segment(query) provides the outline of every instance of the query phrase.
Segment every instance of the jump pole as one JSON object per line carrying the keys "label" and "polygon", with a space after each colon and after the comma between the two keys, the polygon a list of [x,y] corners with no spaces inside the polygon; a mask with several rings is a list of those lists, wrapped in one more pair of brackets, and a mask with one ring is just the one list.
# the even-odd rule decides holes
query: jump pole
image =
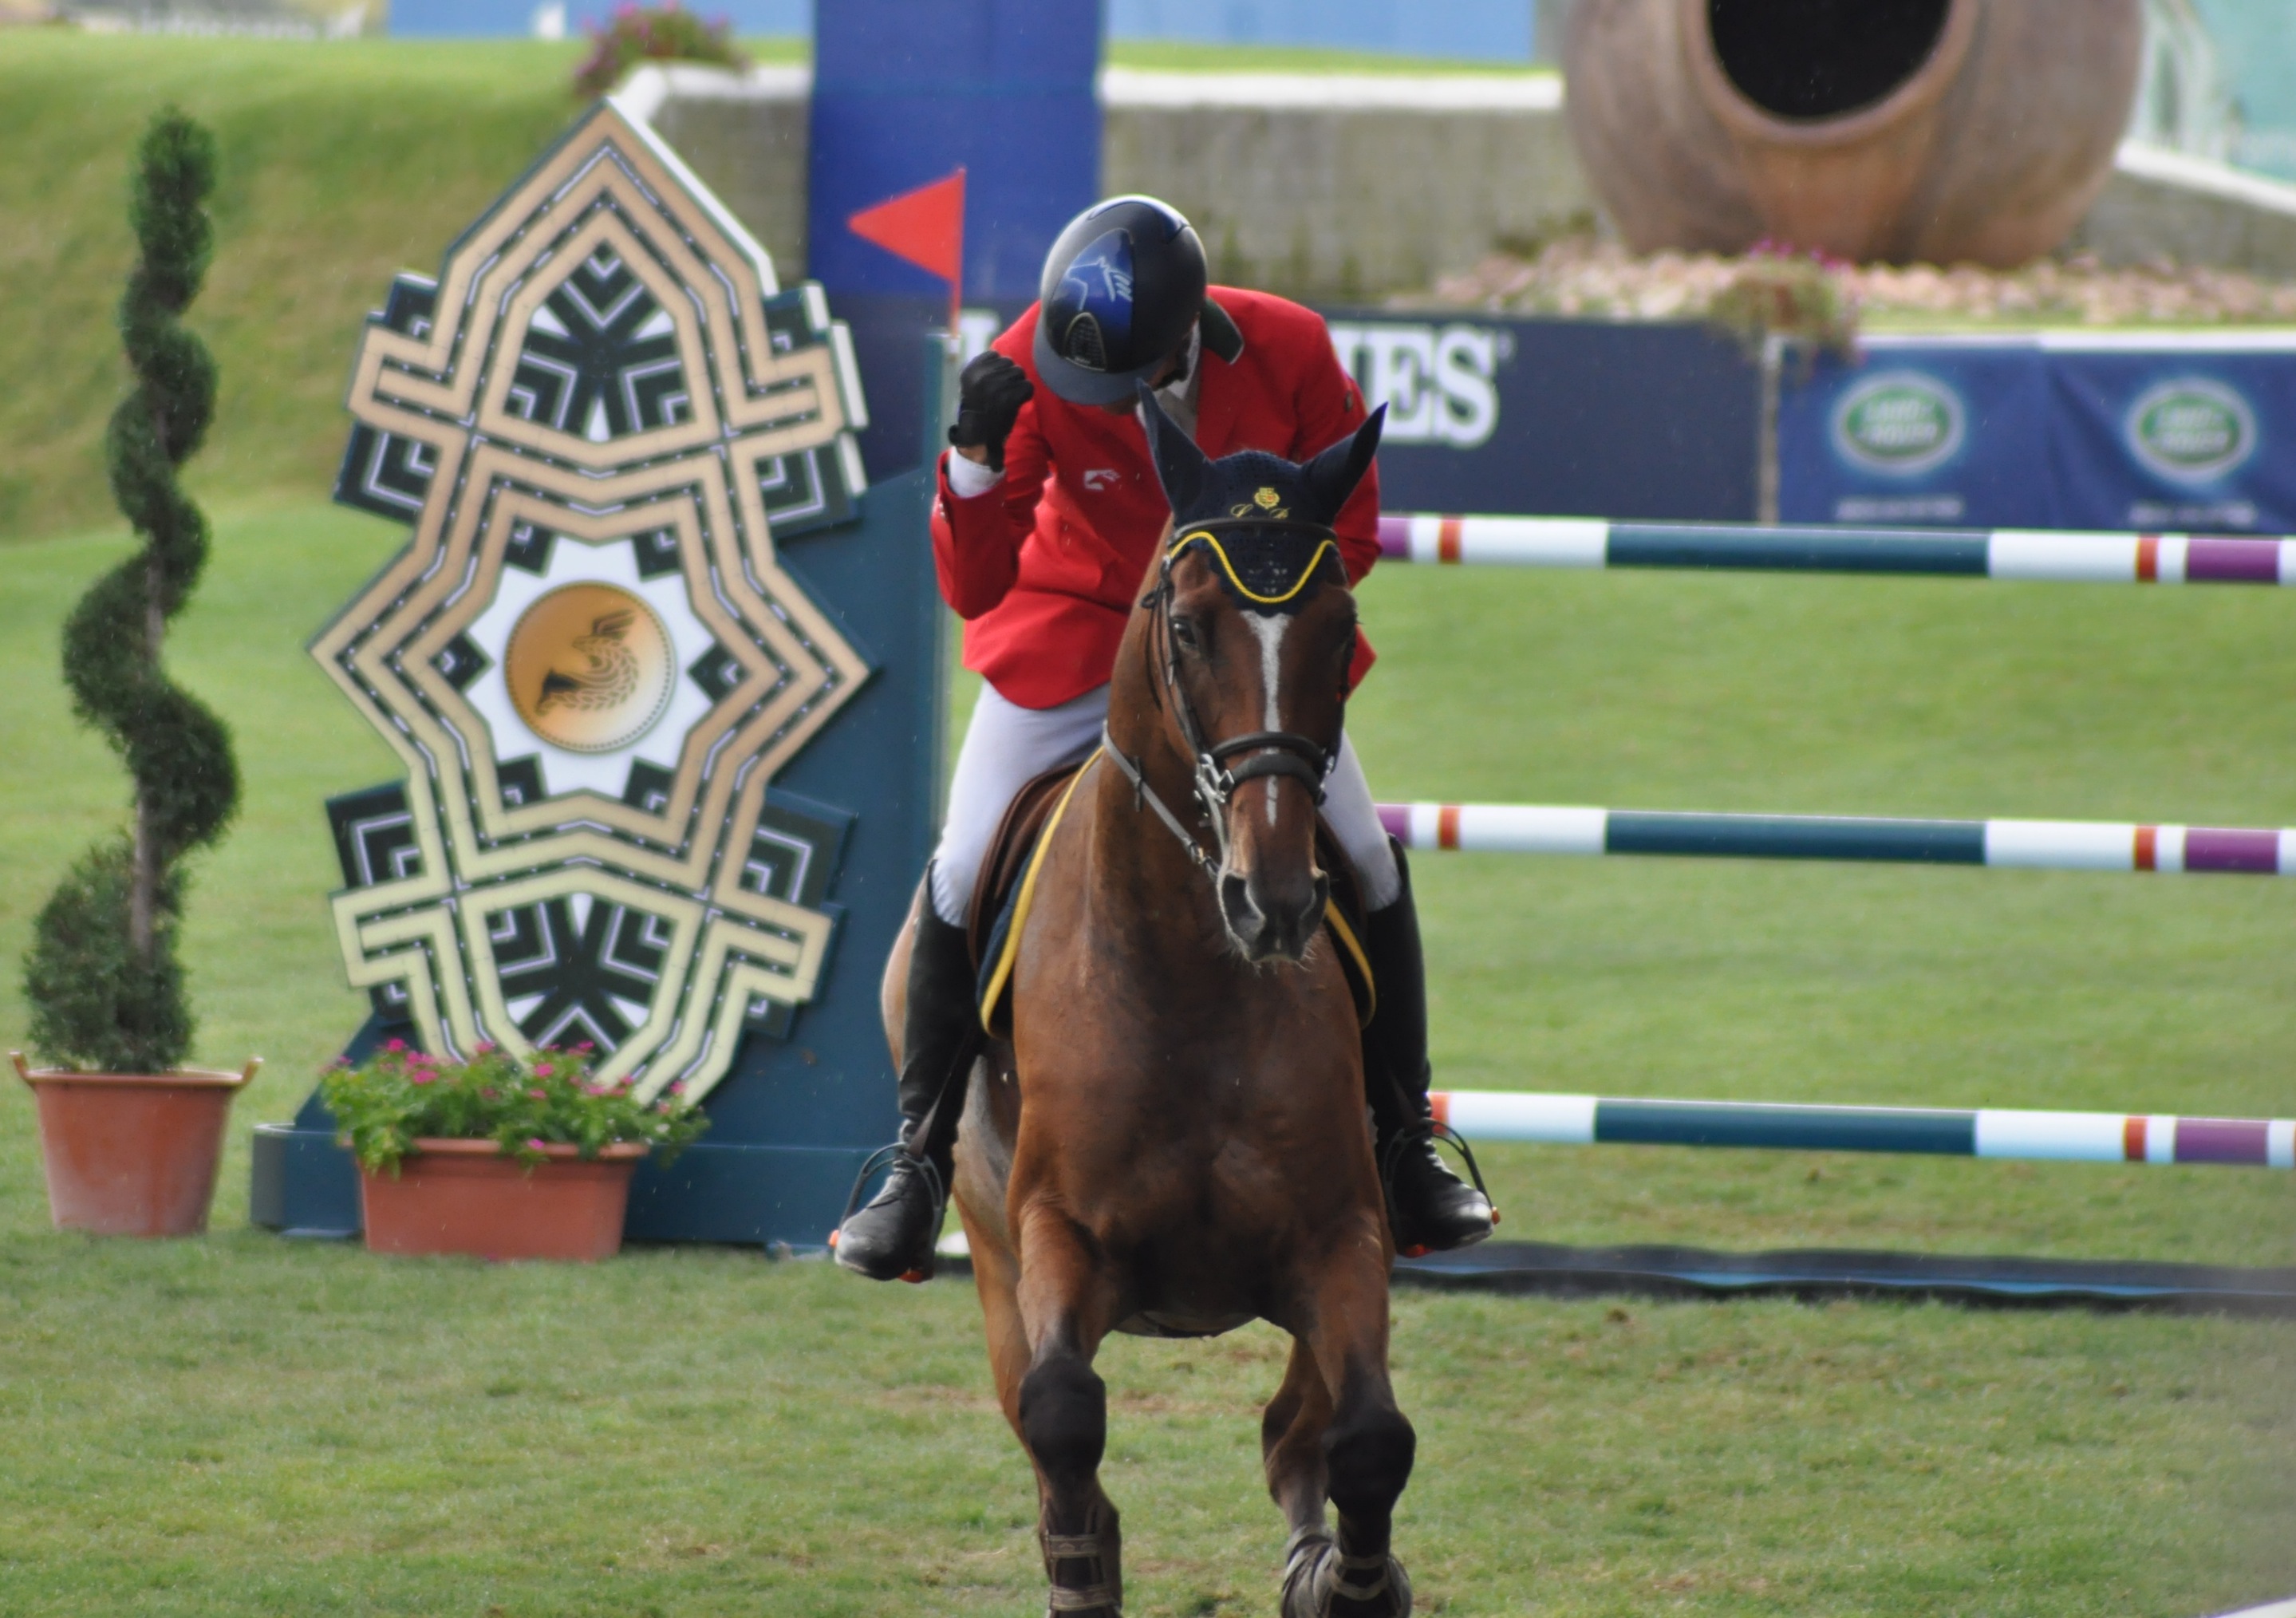
{"label": "jump pole", "polygon": [[1421,563],[1570,569],[1624,569],[1953,577],[2012,581],[2160,584],[2296,585],[2296,539],[2050,530],[1866,528],[1833,525],[1631,522],[1576,518],[1390,513],[1380,517],[1378,532],[1383,558]]}
{"label": "jump pole", "polygon": [[1431,1094],[1435,1117],[1474,1140],[1568,1145],[1628,1144],[1906,1154],[2042,1161],[2162,1164],[2202,1164],[2296,1169],[2296,1121],[1996,1109],[1956,1110],[1636,1099],[1542,1093],[1454,1091]]}
{"label": "jump pole", "polygon": [[1857,862],[2166,874],[2296,875],[2296,829],[2229,828],[2161,824],[2005,819],[1966,820],[1639,811],[1550,805],[1416,803],[1378,805],[1382,823],[1407,850],[1583,856],[1660,856]]}

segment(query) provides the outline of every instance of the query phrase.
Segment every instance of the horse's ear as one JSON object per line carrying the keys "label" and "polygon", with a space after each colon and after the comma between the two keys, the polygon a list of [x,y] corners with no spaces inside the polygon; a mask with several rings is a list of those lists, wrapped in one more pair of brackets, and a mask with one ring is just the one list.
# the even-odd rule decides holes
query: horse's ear
{"label": "horse's ear", "polygon": [[1191,437],[1170,419],[1144,380],[1136,385],[1152,460],[1169,505],[1176,517],[1193,510],[1205,490],[1210,464]]}
{"label": "horse's ear", "polygon": [[1370,466],[1381,439],[1387,407],[1383,402],[1350,437],[1332,445],[1302,467],[1302,476],[1318,522],[1333,522]]}

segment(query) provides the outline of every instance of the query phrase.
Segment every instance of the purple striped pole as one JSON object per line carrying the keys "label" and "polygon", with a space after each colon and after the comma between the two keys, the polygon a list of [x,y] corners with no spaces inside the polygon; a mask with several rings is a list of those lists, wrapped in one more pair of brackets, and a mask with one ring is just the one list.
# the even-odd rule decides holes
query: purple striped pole
{"label": "purple striped pole", "polygon": [[2296,538],[2003,530],[1894,530],[1835,526],[1613,522],[1597,519],[1389,513],[1378,521],[1382,554],[1389,559],[1424,563],[1591,569],[1670,569],[1972,577],[2004,580],[2110,583],[2296,585]]}
{"label": "purple striped pole", "polygon": [[1473,1140],[1561,1144],[1644,1144],[1775,1149],[1857,1151],[2043,1161],[2247,1166],[2296,1170],[2296,1121],[1998,1109],[1957,1110],[1632,1099],[1545,1093],[1453,1091],[1430,1094],[1435,1117]]}
{"label": "purple striped pole", "polygon": [[2296,875],[2296,830],[2018,819],[1956,820],[1633,811],[1563,806],[1418,803],[1378,805],[1382,825],[1409,850],[1798,859],[2124,872]]}

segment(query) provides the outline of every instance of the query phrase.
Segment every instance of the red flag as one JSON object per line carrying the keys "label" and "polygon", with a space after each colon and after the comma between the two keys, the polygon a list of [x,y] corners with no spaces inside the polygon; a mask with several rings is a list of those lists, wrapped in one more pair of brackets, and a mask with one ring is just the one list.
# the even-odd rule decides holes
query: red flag
{"label": "red flag", "polygon": [[951,333],[955,330],[962,264],[965,170],[961,166],[948,176],[856,213],[849,218],[848,226],[856,234],[948,282],[951,288]]}

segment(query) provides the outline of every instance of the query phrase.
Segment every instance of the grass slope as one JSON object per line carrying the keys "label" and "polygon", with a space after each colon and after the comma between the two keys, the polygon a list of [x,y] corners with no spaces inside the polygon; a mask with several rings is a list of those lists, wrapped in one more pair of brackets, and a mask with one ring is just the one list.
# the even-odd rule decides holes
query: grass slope
{"label": "grass slope", "polygon": [[134,251],[126,216],[126,176],[135,142],[152,111],[171,100],[209,125],[221,143],[215,268],[191,319],[219,359],[223,383],[214,435],[189,480],[203,494],[226,497],[280,489],[324,493],[342,449],[340,400],[362,322],[400,268],[435,271],[442,250],[581,109],[568,87],[580,43],[348,41],[326,43],[114,36],[19,28],[0,37],[0,371],[17,382],[0,399],[0,538],[62,531],[108,520],[100,436],[125,382],[111,315]]}
{"label": "grass slope", "polygon": [[[299,645],[403,539],[390,525],[306,503],[224,511],[213,570],[170,653],[176,673],[235,723],[249,791],[241,824],[196,874],[188,942],[205,1060],[274,1059],[237,1113],[212,1238],[163,1245],[90,1243],[47,1231],[29,1100],[0,1095],[0,1610],[12,1614],[955,1613],[1018,1610],[1037,1597],[1026,1473],[994,1412],[965,1287],[879,1288],[734,1252],[652,1251],[590,1271],[382,1261],[246,1230],[246,1125],[290,1114],[362,1008],[342,984],[322,899],[335,880],[319,799],[389,776],[390,764]],[[2296,1374],[2287,1327],[2201,1319],[1980,1314],[1891,1306],[1629,1306],[1404,1296],[1395,1353],[1423,1457],[1402,1522],[1427,1612],[2192,1615],[2296,1588],[2286,1458],[2296,1438]],[[1439,572],[1393,568],[1365,591],[1383,664],[1359,696],[1355,731],[1384,794],[1813,810],[2120,815],[2280,824],[2293,793],[2269,692],[2296,678],[2284,603],[2258,593]],[[1639,1094],[2289,1113],[2289,927],[2281,885],[2257,882],[1428,856],[1418,866],[1433,964],[1438,1067],[1446,1083]],[[2287,1175],[1762,1154],[1512,1148],[1489,1153],[1510,1234],[1568,1240],[1855,1244],[2289,1262],[2296,1201]],[[1280,1370],[1269,1332],[1196,1344],[1113,1343],[1111,1485],[1127,1513],[1135,1612],[1191,1617],[1269,1609],[1279,1532],[1256,1482],[1253,1414]],[[101,531],[0,551],[0,1047],[22,1038],[17,971],[32,911],[73,852],[119,817],[125,776],[70,716],[55,672],[57,624],[125,538]]]}
{"label": "grass slope", "polygon": [[[0,539],[73,531],[110,519],[101,451],[102,429],[126,382],[111,317],[134,250],[125,215],[127,168],[144,124],[161,103],[174,100],[215,129],[221,149],[215,270],[191,318],[220,361],[223,382],[216,431],[189,480],[205,496],[242,499],[283,489],[308,496],[328,488],[342,447],[341,396],[362,321],[399,269],[435,270],[442,250],[582,110],[567,86],[582,42],[355,40],[326,43],[82,34],[67,29],[0,29],[0,372],[17,382],[0,398]],[[1128,65],[1185,70],[1445,70],[1459,66],[1348,53],[1137,44],[1116,48],[1111,59]],[[792,60],[808,48],[800,40],[750,40],[743,47],[759,60]]]}

